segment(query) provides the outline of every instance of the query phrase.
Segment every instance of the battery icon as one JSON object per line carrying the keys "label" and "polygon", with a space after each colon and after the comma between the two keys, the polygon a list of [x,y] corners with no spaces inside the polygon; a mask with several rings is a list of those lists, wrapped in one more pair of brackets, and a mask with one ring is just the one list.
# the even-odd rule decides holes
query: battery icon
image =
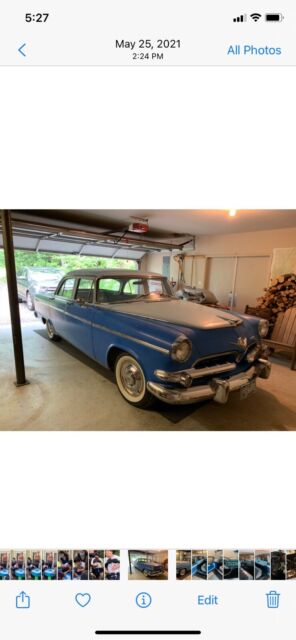
{"label": "battery icon", "polygon": [[283,20],[284,16],[280,13],[269,13],[265,14],[265,20],[269,22],[280,22]]}

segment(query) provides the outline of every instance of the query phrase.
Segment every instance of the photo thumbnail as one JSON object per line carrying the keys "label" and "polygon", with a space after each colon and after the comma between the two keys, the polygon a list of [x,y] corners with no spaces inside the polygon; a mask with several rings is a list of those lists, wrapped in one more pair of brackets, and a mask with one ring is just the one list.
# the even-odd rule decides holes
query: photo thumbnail
{"label": "photo thumbnail", "polygon": [[287,578],[288,580],[292,579],[296,579],[296,550],[287,550],[286,554],[287,560]]}
{"label": "photo thumbnail", "polygon": [[42,554],[42,579],[48,581],[57,580],[58,574],[58,569],[57,571],[58,563],[58,555],[57,551],[53,550],[45,550]]}
{"label": "photo thumbnail", "polygon": [[224,576],[224,567],[223,550],[217,550],[215,551],[208,551],[208,580],[223,580]]}
{"label": "photo thumbnail", "polygon": [[287,574],[287,562],[286,551],[280,550],[276,551],[271,551],[271,580],[286,580]]}
{"label": "photo thumbnail", "polygon": [[228,550],[224,550],[223,558],[224,558],[223,568],[224,580],[239,580],[239,551],[237,550],[232,551]]}
{"label": "photo thumbnail", "polygon": [[74,550],[73,555],[73,580],[89,580],[89,566],[88,551],[84,550]]}
{"label": "photo thumbnail", "polygon": [[21,551],[11,550],[11,580],[26,580],[26,551]]}
{"label": "photo thumbnail", "polygon": [[104,562],[105,580],[120,580],[120,550],[105,550],[104,558]]}
{"label": "photo thumbnail", "polygon": [[128,550],[129,572],[128,580],[148,580],[152,579],[163,580],[168,580],[168,550]]}
{"label": "photo thumbnail", "polygon": [[255,580],[255,555],[254,551],[239,551],[239,580]]}
{"label": "photo thumbnail", "polygon": [[260,551],[255,551],[255,580],[269,580],[271,577],[271,551],[262,551],[258,550]]}
{"label": "photo thumbnail", "polygon": [[58,573],[58,580],[73,580],[73,552],[70,550],[58,550],[58,559],[57,563]]}
{"label": "photo thumbnail", "polygon": [[0,580],[2,581],[6,580],[10,580],[11,576],[10,552],[8,551],[1,551],[0,549]]}
{"label": "photo thumbnail", "polygon": [[42,576],[42,553],[40,550],[36,551],[32,550],[26,552],[26,580],[41,580]]}
{"label": "photo thumbnail", "polygon": [[104,559],[105,555],[103,550],[90,550],[89,553],[89,580],[104,580]]}
{"label": "photo thumbnail", "polygon": [[176,577],[178,580],[191,579],[191,563],[192,555],[191,551],[181,550],[176,551]]}
{"label": "photo thumbnail", "polygon": [[208,580],[208,554],[207,550],[192,550],[192,578],[200,580]]}

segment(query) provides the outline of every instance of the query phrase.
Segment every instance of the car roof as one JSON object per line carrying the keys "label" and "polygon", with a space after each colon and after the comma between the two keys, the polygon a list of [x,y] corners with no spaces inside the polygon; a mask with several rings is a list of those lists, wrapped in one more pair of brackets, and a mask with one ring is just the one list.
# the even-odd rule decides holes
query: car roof
{"label": "car roof", "polygon": [[86,276],[101,277],[112,277],[116,276],[141,278],[146,277],[150,277],[165,278],[160,274],[156,273],[135,271],[131,270],[115,269],[85,269],[75,270],[67,273],[65,277],[82,277]]}
{"label": "car roof", "polygon": [[48,272],[55,271],[63,271],[63,269],[58,267],[47,267],[43,266],[37,267],[39,266],[29,267],[31,266],[25,268],[29,269],[27,270],[34,271]]}

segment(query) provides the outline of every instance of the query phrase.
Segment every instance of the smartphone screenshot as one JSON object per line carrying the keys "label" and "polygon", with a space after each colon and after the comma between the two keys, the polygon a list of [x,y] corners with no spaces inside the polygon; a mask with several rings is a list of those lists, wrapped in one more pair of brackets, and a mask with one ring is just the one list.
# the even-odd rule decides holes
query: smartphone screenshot
{"label": "smartphone screenshot", "polygon": [[169,0],[97,0],[32,3],[22,0],[9,4],[0,0],[0,517],[0,632],[6,640],[47,640],[58,635],[83,640],[99,637],[168,640],[199,637],[209,640],[261,637],[293,640],[296,585],[296,548],[294,511],[296,404],[296,319],[295,86],[295,7],[292,2],[247,4]]}

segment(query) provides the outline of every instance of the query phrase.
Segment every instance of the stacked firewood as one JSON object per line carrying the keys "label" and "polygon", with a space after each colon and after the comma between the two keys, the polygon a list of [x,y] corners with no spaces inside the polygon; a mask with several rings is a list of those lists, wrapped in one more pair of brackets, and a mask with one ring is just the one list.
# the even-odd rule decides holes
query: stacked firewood
{"label": "stacked firewood", "polygon": [[257,300],[258,303],[256,309],[258,313],[262,312],[263,317],[269,317],[272,326],[275,324],[278,314],[285,311],[291,307],[296,306],[296,274],[285,274],[271,281],[270,287],[264,289],[264,295]]}

